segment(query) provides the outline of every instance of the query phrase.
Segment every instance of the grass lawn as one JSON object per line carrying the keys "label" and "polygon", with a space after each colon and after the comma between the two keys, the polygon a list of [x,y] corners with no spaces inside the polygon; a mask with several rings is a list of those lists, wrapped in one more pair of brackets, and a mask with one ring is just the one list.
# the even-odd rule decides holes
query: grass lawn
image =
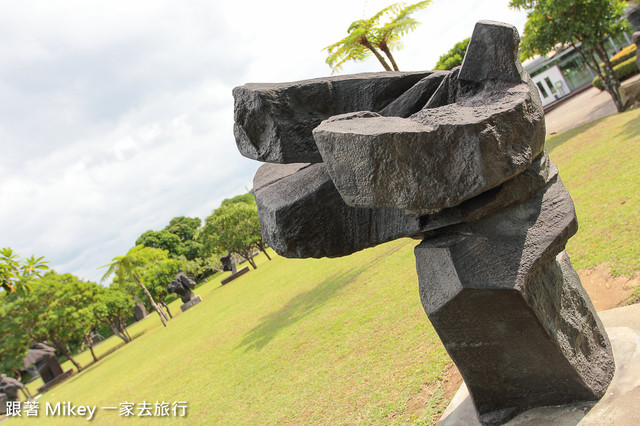
{"label": "grass lawn", "polygon": [[566,132],[549,137],[545,144],[551,158],[558,166],[562,180],[575,202],[580,231],[568,242],[567,251],[575,268],[579,270],[606,264],[613,275],[633,275],[640,270],[640,194],[640,110],[634,110],[601,119]]}
{"label": "grass lawn", "polygon": [[[219,276],[195,290],[204,301],[185,313],[179,311],[180,300],[170,305],[176,317],[163,328],[155,313],[130,328],[136,340],[109,354],[121,341],[115,336],[97,346],[96,352],[109,355],[40,398],[40,420],[55,424],[74,423],[70,417],[44,417],[45,403],[66,402],[99,407],[94,422],[101,425],[133,421],[101,408],[126,403],[187,401],[189,415],[181,420],[192,424],[371,423],[433,423],[448,402],[443,390],[443,374],[451,363],[420,305],[413,253],[415,241],[403,239],[337,259],[291,260],[276,256],[269,262],[262,254],[257,258],[259,268],[222,287]],[[569,243],[568,250],[575,268],[586,268],[606,263],[614,274],[635,274],[640,268],[640,245],[639,218],[640,110],[609,117],[548,139],[547,148],[575,202],[581,231]],[[138,423],[168,423],[176,418],[136,418]],[[87,352],[77,357],[86,366],[92,359]]]}

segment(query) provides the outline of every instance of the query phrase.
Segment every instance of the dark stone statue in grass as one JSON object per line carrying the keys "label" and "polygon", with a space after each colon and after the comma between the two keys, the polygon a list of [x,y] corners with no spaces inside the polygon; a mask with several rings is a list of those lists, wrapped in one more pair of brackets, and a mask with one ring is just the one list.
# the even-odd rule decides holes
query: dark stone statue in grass
{"label": "dark stone statue in grass", "polygon": [[235,89],[235,139],[242,155],[267,163],[256,172],[254,187],[263,239],[281,255],[294,258],[342,256],[398,238],[410,236],[422,241],[415,249],[420,301],[466,383],[481,423],[500,424],[530,408],[601,399],[615,373],[612,352],[607,335],[563,248],[578,229],[574,205],[544,149],[545,126],[542,107],[536,87],[520,64],[518,54],[519,35],[513,26],[484,20],[476,25],[462,66],[450,71],[371,73],[274,84],[249,84]]}
{"label": "dark stone statue in grass", "polygon": [[29,396],[27,396],[24,385],[19,381],[13,378],[9,377],[5,374],[0,374],[0,393],[5,393],[7,401],[19,401],[18,391],[22,391],[28,399]]}
{"label": "dark stone statue in grass", "polygon": [[174,293],[178,294],[183,302],[186,303],[190,301],[194,296],[192,289],[194,289],[196,285],[195,281],[186,276],[181,269],[180,269],[176,276],[166,288],[168,293]]}

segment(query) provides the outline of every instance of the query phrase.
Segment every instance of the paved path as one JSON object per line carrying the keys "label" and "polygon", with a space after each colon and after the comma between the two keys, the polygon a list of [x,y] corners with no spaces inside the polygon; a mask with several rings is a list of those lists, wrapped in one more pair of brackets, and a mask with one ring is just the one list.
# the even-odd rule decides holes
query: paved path
{"label": "paved path", "polygon": [[610,95],[605,91],[600,92],[597,88],[592,87],[568,100],[545,115],[546,125],[546,134],[549,135],[571,129],[581,125],[603,117],[617,113],[616,108]]}
{"label": "paved path", "polygon": [[[577,127],[595,120],[604,117],[617,113],[617,110],[610,95],[605,91],[600,91],[596,88],[592,87],[566,101],[545,115],[546,123],[546,135],[557,133]],[[640,74],[639,74],[623,82],[623,86],[640,79]]]}

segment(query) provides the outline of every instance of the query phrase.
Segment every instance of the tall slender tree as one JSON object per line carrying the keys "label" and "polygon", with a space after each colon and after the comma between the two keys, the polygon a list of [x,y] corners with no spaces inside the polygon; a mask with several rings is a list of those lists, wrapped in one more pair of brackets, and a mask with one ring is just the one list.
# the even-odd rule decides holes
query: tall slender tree
{"label": "tall slender tree", "polygon": [[110,264],[103,266],[108,268],[101,281],[102,283],[111,276],[115,274],[118,278],[120,283],[126,281],[128,277],[134,278],[154,309],[158,314],[163,325],[166,326],[167,317],[163,310],[158,305],[142,282],[140,278],[149,267],[155,264],[168,259],[166,250],[155,249],[138,245],[129,250],[126,255],[114,257]]}
{"label": "tall slender tree", "polygon": [[[354,21],[347,30],[348,34],[345,38],[323,49],[328,51],[326,62],[335,73],[348,61],[362,61],[374,55],[386,71],[394,70],[398,72],[399,68],[391,51],[401,47],[400,38],[421,24],[409,16],[415,12],[425,8],[430,4],[432,0],[426,0],[408,6],[404,3],[395,3],[381,10],[370,18]],[[380,52],[384,53],[391,65],[387,62]],[[386,23],[380,22],[386,18]]]}

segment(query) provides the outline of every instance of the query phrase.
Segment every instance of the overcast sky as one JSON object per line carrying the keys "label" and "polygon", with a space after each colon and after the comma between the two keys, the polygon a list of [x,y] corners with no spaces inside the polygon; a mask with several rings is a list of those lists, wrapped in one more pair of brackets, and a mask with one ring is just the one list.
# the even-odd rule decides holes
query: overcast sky
{"label": "overcast sky", "polygon": [[[164,228],[172,217],[184,215],[203,219],[226,198],[248,191],[259,163],[242,157],[236,150],[233,134],[233,87],[250,82],[283,82],[330,75],[322,48],[344,37],[351,21],[372,15],[393,1],[329,0],[314,2],[280,0],[260,1],[172,1],[0,0],[0,247],[11,247],[22,256],[45,256],[56,271],[72,273],[84,279],[99,280],[105,270],[97,268],[131,248],[139,235],[146,230]],[[457,42],[471,35],[476,20],[491,19],[513,24],[522,32],[526,14],[508,9],[508,0],[436,0],[426,9],[414,15],[423,25],[404,38],[404,48],[395,55],[402,71],[428,70]],[[366,62],[345,66],[341,74],[383,70],[374,58]]]}

